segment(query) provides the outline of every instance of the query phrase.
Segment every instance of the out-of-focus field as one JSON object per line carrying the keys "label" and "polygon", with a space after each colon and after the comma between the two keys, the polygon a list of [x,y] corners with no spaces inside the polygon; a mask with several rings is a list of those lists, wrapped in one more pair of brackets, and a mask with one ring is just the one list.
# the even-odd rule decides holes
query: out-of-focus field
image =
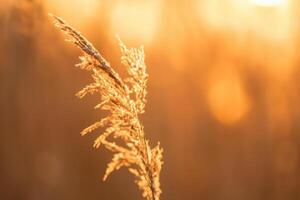
{"label": "out-of-focus field", "polygon": [[99,97],[92,96],[83,101],[77,99],[73,94],[91,81],[89,75],[73,67],[78,60],[79,50],[64,41],[64,37],[52,24],[46,13],[50,12],[62,17],[87,37],[124,77],[125,72],[120,63],[120,54],[115,34],[119,34],[127,45],[144,45],[149,74],[148,101],[145,114],[142,119],[148,137],[153,145],[159,140],[164,148],[164,163],[161,180],[163,193],[161,199],[178,200],[295,200],[300,199],[300,131],[300,3],[296,0],[193,0],[188,1],[158,0],[0,0],[0,162],[0,200],[66,200],[99,199],[104,200],[143,199],[133,182],[133,177],[124,170],[114,173],[105,184],[101,179],[110,157],[108,151],[94,150],[91,145],[96,133],[82,138],[78,132],[106,114],[92,109]]}

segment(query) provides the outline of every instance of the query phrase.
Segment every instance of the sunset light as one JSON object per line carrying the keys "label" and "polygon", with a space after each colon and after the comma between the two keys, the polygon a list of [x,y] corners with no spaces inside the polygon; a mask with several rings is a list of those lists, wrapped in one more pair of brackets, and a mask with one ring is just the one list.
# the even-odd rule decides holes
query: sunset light
{"label": "sunset light", "polygon": [[149,42],[154,36],[158,22],[157,20],[159,9],[159,1],[134,1],[136,2],[129,3],[119,2],[112,11],[111,16],[111,22],[112,34],[116,34],[116,33],[121,35],[123,39],[128,39],[132,41]]}
{"label": "sunset light", "polygon": [[284,3],[284,0],[251,0],[252,3],[259,6],[271,7],[278,6]]}
{"label": "sunset light", "polygon": [[139,200],[293,200],[300,199],[300,0],[72,0],[0,0],[0,130],[1,134],[0,147],[1,169],[0,200],[81,200],[85,199],[118,200],[122,199]]}

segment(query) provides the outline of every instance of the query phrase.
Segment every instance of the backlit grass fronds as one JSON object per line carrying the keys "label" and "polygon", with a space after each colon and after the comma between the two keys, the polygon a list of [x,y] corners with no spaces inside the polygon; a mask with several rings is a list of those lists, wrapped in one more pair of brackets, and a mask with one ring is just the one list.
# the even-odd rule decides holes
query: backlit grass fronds
{"label": "backlit grass fronds", "polygon": [[[139,115],[143,113],[145,106],[147,93],[146,88],[148,76],[144,59],[144,52],[143,47],[137,48],[127,48],[122,41],[118,38],[122,55],[121,61],[126,67],[128,74],[128,78],[122,80],[109,64],[93,46],[90,42],[89,42],[77,31],[60,18],[52,15],[56,26],[68,36],[68,41],[74,43],[78,48],[82,50],[83,54],[80,58],[81,62],[75,66],[90,72],[93,79],[93,82],[85,87],[76,94],[80,99],[89,94],[97,93],[101,95],[101,102],[95,108],[109,111],[111,113],[106,117],[84,129],[80,134],[85,135],[99,128],[105,128],[102,134],[97,137],[94,142],[94,147],[98,148],[102,145],[114,153],[112,160],[108,165],[103,180],[106,180],[109,175],[114,171],[126,166],[129,170],[136,178],[136,182],[138,186],[143,192],[143,197],[148,200],[159,200],[161,192],[159,179],[162,165],[162,149],[158,143],[155,147],[151,149],[148,142],[145,138],[144,128],[139,119]],[[116,144],[113,140],[118,138],[123,140],[125,145]]]}

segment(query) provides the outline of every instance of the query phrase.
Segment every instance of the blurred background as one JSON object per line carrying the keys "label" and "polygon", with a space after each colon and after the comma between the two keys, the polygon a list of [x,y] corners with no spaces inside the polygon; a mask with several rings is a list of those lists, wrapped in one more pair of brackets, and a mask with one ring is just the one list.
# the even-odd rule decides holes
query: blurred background
{"label": "blurred background", "polygon": [[300,200],[300,78],[300,54],[300,1],[294,0],[143,0],[0,0],[0,7],[0,158],[0,199],[19,200],[78,200],[87,199],[92,200],[143,199],[133,182],[134,178],[124,169],[113,174],[104,184],[101,180],[111,155],[107,150],[91,148],[97,133],[82,137],[78,133],[84,128],[103,117],[105,113],[93,109],[100,96],[90,96],[84,100],[77,99],[74,94],[91,80],[88,74],[72,66],[78,62],[79,50],[64,41],[64,37],[53,25],[46,13],[50,12],[62,17],[85,35],[124,77],[124,69],[120,62],[120,54],[114,34],[119,34],[124,42],[130,46],[144,45],[150,78],[148,88],[149,93],[146,113],[142,118],[147,136],[153,145],[160,141],[164,149],[164,164],[161,179],[163,193],[161,199],[178,200],[254,200]]}

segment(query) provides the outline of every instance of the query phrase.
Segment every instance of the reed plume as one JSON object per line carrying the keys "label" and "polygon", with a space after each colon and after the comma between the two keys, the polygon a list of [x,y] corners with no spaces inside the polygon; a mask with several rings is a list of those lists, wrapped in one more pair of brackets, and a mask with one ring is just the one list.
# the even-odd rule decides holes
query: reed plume
{"label": "reed plume", "polygon": [[[109,115],[99,121],[84,129],[80,135],[85,135],[99,128],[105,128],[102,134],[97,137],[94,142],[94,147],[98,148],[102,145],[114,153],[112,160],[108,165],[103,180],[105,180],[114,171],[122,167],[126,167],[136,178],[136,183],[143,193],[143,197],[148,200],[159,200],[161,192],[160,185],[160,173],[162,165],[162,149],[159,143],[153,148],[150,148],[148,140],[145,137],[144,128],[139,119],[139,115],[144,113],[147,92],[146,88],[148,77],[144,60],[144,52],[143,47],[135,48],[127,48],[123,42],[118,38],[122,56],[121,61],[126,67],[128,74],[127,79],[121,79],[118,74],[86,38],[60,18],[50,14],[54,21],[55,26],[59,28],[67,37],[69,42],[74,43],[84,53],[80,58],[81,62],[75,66],[90,72],[93,79],[92,83],[86,86],[76,94],[77,97],[82,98],[89,94],[99,93],[101,97],[101,102],[95,108],[109,111]],[[126,143],[122,146],[113,141],[118,138],[122,140]]]}

